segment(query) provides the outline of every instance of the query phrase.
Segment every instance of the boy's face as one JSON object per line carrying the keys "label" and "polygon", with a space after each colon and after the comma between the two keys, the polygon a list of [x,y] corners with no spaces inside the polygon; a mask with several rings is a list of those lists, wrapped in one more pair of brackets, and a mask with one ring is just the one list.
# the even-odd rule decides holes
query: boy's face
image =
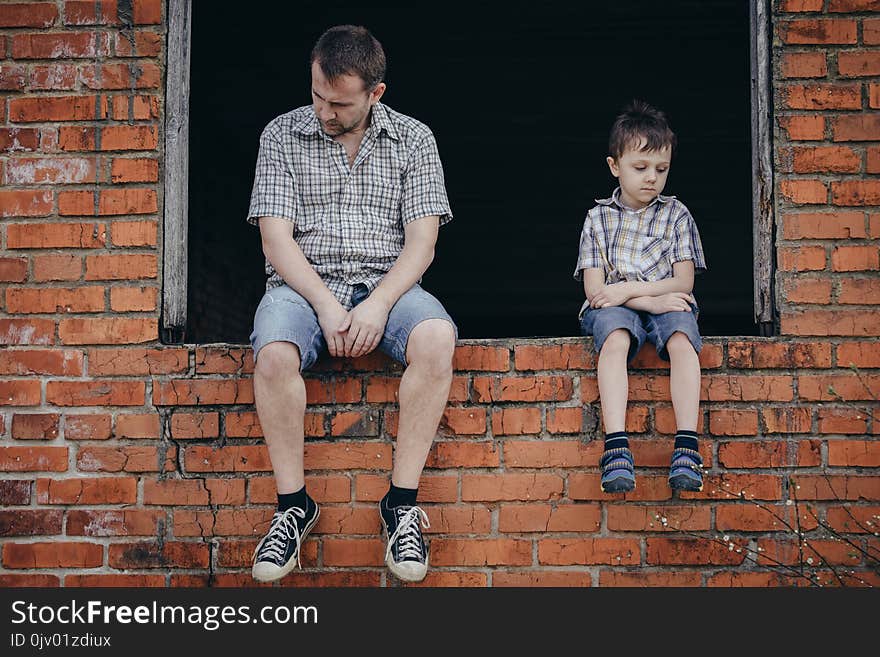
{"label": "boy's face", "polygon": [[618,179],[621,190],[621,202],[634,209],[642,209],[664,190],[671,162],[671,148],[667,146],[659,150],[651,151],[641,150],[645,143],[645,139],[641,139],[637,148],[628,146],[618,160],[608,156],[607,161],[612,174]]}

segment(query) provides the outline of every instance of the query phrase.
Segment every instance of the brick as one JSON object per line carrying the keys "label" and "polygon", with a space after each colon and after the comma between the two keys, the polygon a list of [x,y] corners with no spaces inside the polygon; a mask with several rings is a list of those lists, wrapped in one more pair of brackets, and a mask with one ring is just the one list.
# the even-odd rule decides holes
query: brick
{"label": "brick", "polygon": [[[156,447],[127,446],[123,447],[107,447],[87,446],[79,449],[77,453],[77,469],[81,472],[110,472],[114,473],[125,472],[139,473],[144,472],[158,472],[160,468],[159,453]],[[144,482],[146,487],[149,482]]]}
{"label": "brick", "polygon": [[599,505],[561,504],[557,506],[546,504],[506,504],[499,511],[498,531],[506,533],[549,532],[584,532],[591,533],[598,532],[601,524],[601,511]]}
{"label": "brick", "polygon": [[14,543],[3,544],[2,557],[3,566],[7,568],[94,568],[103,565],[104,546],[93,543],[53,541],[51,542],[18,544]]}
{"label": "brick", "polygon": [[49,344],[54,342],[55,322],[51,320],[30,318],[26,319],[10,319],[0,318],[0,345],[28,345]]}
{"label": "brick", "polygon": [[852,271],[877,270],[880,266],[880,249],[875,246],[839,246],[834,248],[831,257],[832,267],[834,271]]}
{"label": "brick", "polygon": [[779,4],[778,11],[783,12],[821,12],[823,8],[824,0],[781,0]]}
{"label": "brick", "polygon": [[30,491],[32,482],[27,480],[0,480],[0,505],[5,507],[19,505],[29,505],[31,501],[31,495]]}
{"label": "brick", "polygon": [[809,279],[803,278],[799,275],[798,277],[789,279],[784,281],[784,289],[785,299],[791,303],[829,304],[831,302],[832,286],[832,281],[826,278],[818,279],[820,278]]}
{"label": "brick", "polygon": [[183,373],[189,370],[189,351],[185,348],[172,348],[151,349],[131,347],[104,349],[92,349],[88,350],[89,374],[95,376],[130,376],[134,375]]}
{"label": "brick", "polygon": [[160,406],[204,405],[227,404],[254,404],[252,381],[248,380],[227,380],[185,380],[153,381],[153,404]]}
{"label": "brick", "polygon": [[0,282],[24,282],[27,278],[28,266],[28,262],[26,258],[8,257],[0,257]]}
{"label": "brick", "polygon": [[159,132],[157,126],[139,125],[132,126],[109,126],[102,129],[101,138],[101,151],[123,151],[127,150],[138,151],[151,151],[157,149]]}
{"label": "brick", "polygon": [[834,19],[804,19],[802,20],[780,21],[777,25],[778,34],[784,43],[791,44],[855,44],[857,40],[857,24],[856,20]]}
{"label": "brick", "polygon": [[145,189],[128,188],[104,190],[100,192],[98,215],[149,214],[158,212],[158,205],[156,191],[152,189]]}
{"label": "brick", "polygon": [[[716,510],[716,530],[721,531],[753,532],[792,531],[788,528],[798,526],[798,521],[793,518],[793,507],[774,505],[764,505],[760,507],[748,505],[738,504],[736,505],[720,505]],[[814,529],[817,525],[814,520],[802,519],[799,526],[804,530]]]}
{"label": "brick", "polygon": [[154,287],[113,287],[110,291],[110,309],[116,312],[143,312],[156,310],[158,298],[158,289]]}
{"label": "brick", "polygon": [[[868,83],[868,107],[874,109],[880,108],[880,85],[873,83]],[[876,155],[874,149],[868,149],[868,171],[873,173],[872,169],[877,169],[876,160]]]}
{"label": "brick", "polygon": [[718,445],[718,464],[727,469],[772,467],[775,468],[796,465],[788,455],[789,451],[789,443],[773,441],[750,441],[746,442],[723,442]]}
{"label": "brick", "polygon": [[[354,377],[350,378],[336,378],[332,380],[325,381],[309,378],[305,380],[306,392],[307,399],[309,404],[333,403],[355,403],[361,401],[362,395],[362,379]],[[367,398],[367,401],[380,401]],[[395,401],[393,397],[386,401]]]}
{"label": "brick", "polygon": [[505,372],[509,370],[510,353],[508,348],[500,347],[492,347],[477,345],[463,345],[456,347],[453,362],[453,370],[460,371],[476,370],[481,371],[496,371]]}
{"label": "brick", "polygon": [[503,445],[505,465],[509,468],[525,467],[530,468],[564,468],[596,466],[602,451],[602,446],[600,441],[583,442],[574,440],[568,441],[524,441],[506,440]]}
{"label": "brick", "polygon": [[209,546],[201,542],[168,541],[163,543],[151,542],[144,542],[129,544],[111,544],[108,549],[108,565],[113,568],[120,568],[124,569],[133,568],[139,569],[146,568],[207,568],[209,564]]}
{"label": "brick", "polygon": [[473,377],[473,401],[477,403],[484,403],[494,401],[523,401],[527,402],[542,401],[564,401],[572,398],[573,390],[573,383],[570,376],[537,376],[533,377]]}
{"label": "brick", "polygon": [[711,434],[717,436],[742,435],[756,435],[758,431],[758,418],[756,410],[716,409],[711,409],[709,424]]}
{"label": "brick", "polygon": [[786,89],[785,104],[788,108],[804,110],[859,110],[862,106],[860,84],[809,84],[807,85],[791,85]]}
{"label": "brick", "polygon": [[0,510],[0,536],[31,536],[61,534],[62,530],[62,512],[58,510],[42,510]]}
{"label": "brick", "polygon": [[824,78],[827,74],[826,54],[823,52],[791,52],[789,53],[783,53],[782,62],[782,76],[785,78]]}
{"label": "brick", "polygon": [[0,152],[15,152],[36,151],[39,145],[39,130],[32,128],[10,127],[0,127]]}
{"label": "brick", "polygon": [[69,59],[102,57],[110,54],[109,41],[109,35],[90,32],[65,32],[61,33],[47,33],[17,34],[12,36],[12,55],[14,59]]}
{"label": "brick", "polygon": [[781,328],[782,334],[821,336],[826,335],[855,336],[871,336],[876,335],[876,327],[880,321],[880,314],[873,313],[862,310],[856,311],[828,310],[811,310],[795,312],[781,312]]}
{"label": "brick", "polygon": [[826,266],[826,252],[824,246],[799,246],[797,247],[777,247],[777,253],[780,270],[798,272],[824,270]]}
{"label": "brick", "polygon": [[[0,217],[40,217],[50,215],[53,210],[53,193],[49,191],[28,190],[14,191],[6,191],[0,190]],[[17,247],[8,245],[10,249]]]}
{"label": "brick", "polygon": [[880,75],[880,53],[867,51],[843,51],[838,54],[838,68],[839,74],[843,77],[854,77],[875,76]]}
{"label": "brick", "polygon": [[219,413],[214,412],[208,413],[180,413],[178,412],[171,415],[171,434],[173,438],[180,439],[193,439],[214,438],[219,437]]}
{"label": "brick", "polygon": [[110,438],[112,433],[111,430],[112,419],[110,415],[106,414],[66,414],[64,417],[64,436],[66,440],[105,440]]}
{"label": "brick", "polygon": [[50,224],[12,224],[7,226],[7,246],[11,249],[54,248],[99,248],[105,246],[105,229],[103,224],[81,223],[52,223]]}
{"label": "brick", "polygon": [[520,370],[564,370],[593,369],[595,365],[593,354],[583,342],[578,344],[540,345],[517,345],[514,350],[515,360],[515,369]]}
{"label": "brick", "polygon": [[[132,33],[114,35],[114,53],[119,57],[156,57],[162,52],[162,38],[159,34],[149,31],[138,31],[131,34]],[[129,40],[129,36],[133,36],[133,43]]]}
{"label": "brick", "polygon": [[880,181],[862,180],[856,180],[854,181],[836,181],[831,183],[832,198],[833,204],[844,206],[855,206],[876,205],[880,204]]}
{"label": "brick", "polygon": [[336,436],[347,436],[351,437],[372,436],[378,436],[378,413],[374,411],[358,412],[360,411],[344,411],[342,412],[336,412],[331,414],[331,435]]}
{"label": "brick", "polygon": [[69,574],[64,577],[64,587],[79,587],[90,588],[95,587],[148,588],[158,588],[165,587],[166,576],[162,574],[151,575],[135,574]]}
{"label": "brick", "polygon": [[844,279],[840,281],[840,285],[838,298],[838,302],[842,304],[880,304],[880,281],[873,279]]}
{"label": "brick", "polygon": [[492,475],[462,475],[461,494],[463,501],[535,500],[543,500],[561,497],[563,489],[563,479],[556,474],[512,474]]}
{"label": "brick", "polygon": [[139,319],[127,318],[97,318],[93,319],[62,319],[59,323],[59,338],[63,344],[134,344],[155,341],[158,337],[158,320],[154,318]]}
{"label": "brick", "polygon": [[[826,561],[835,564],[854,566],[858,564],[859,558],[853,549],[841,541],[822,540],[814,539],[806,541],[806,545],[799,546],[797,541],[786,541],[767,539],[758,539],[758,546],[763,551],[758,560],[759,565],[765,565],[773,563],[779,563],[793,565],[802,563],[801,558],[805,562],[807,558],[811,558],[816,565]],[[809,568],[808,562],[803,565]]]}
{"label": "brick", "polygon": [[531,541],[508,539],[447,539],[438,537],[433,539],[431,547],[431,562],[438,566],[481,566],[532,565]]}
{"label": "brick", "polygon": [[843,375],[813,376],[803,375],[799,377],[799,396],[803,399],[814,401],[825,401],[832,400],[839,401],[838,396],[846,401],[871,399],[876,400],[880,394],[880,376],[850,373]]}
{"label": "brick", "polygon": [[20,314],[31,313],[77,313],[100,312],[105,311],[105,288],[96,286],[75,288],[7,288],[6,295],[6,306],[7,312]]}
{"label": "brick", "polygon": [[547,410],[547,431],[554,434],[569,434],[580,433],[583,427],[583,409],[579,406],[577,407],[561,407],[551,408]]}
{"label": "brick", "polygon": [[868,534],[876,532],[876,521],[880,513],[880,506],[863,506],[848,505],[836,507],[828,507],[826,513],[827,524],[836,531],[843,533]]}
{"label": "brick", "polygon": [[602,538],[587,539],[567,538],[565,539],[544,539],[538,541],[538,563],[544,565],[597,565],[604,564],[617,566],[622,565],[638,565],[640,561],[639,541],[630,539]]}
{"label": "brick", "polygon": [[42,471],[63,472],[68,469],[68,448],[44,446],[36,447],[8,447],[0,446],[0,471],[9,472],[35,472]]}
{"label": "brick", "polygon": [[0,90],[20,91],[26,86],[26,67],[19,65],[0,65]]}
{"label": "brick", "polygon": [[836,238],[862,238],[867,237],[863,212],[835,212],[831,213],[796,213],[783,215],[783,239],[792,239],[817,238],[821,239]]}
{"label": "brick", "polygon": [[782,180],[779,187],[782,195],[789,201],[796,204],[823,204],[827,203],[828,195],[828,191],[824,183],[818,180]]}
{"label": "brick", "polygon": [[56,587],[60,586],[60,580],[58,576],[41,574],[35,575],[11,574],[2,574],[0,577],[0,586],[5,587],[32,587],[43,588]]}
{"label": "brick", "polygon": [[567,587],[584,588],[592,586],[592,579],[590,574],[585,572],[561,571],[548,571],[544,570],[505,572],[497,569],[493,574],[492,587]]}
{"label": "brick", "polygon": [[245,348],[234,348],[227,346],[219,347],[197,347],[195,353],[195,371],[199,374],[235,374],[252,372],[254,367],[252,350]]}
{"label": "brick", "polygon": [[16,158],[8,160],[6,168],[6,179],[8,185],[26,185],[46,183],[57,184],[71,184],[96,182],[96,163],[94,159],[70,157],[66,158]]}
{"label": "brick", "polygon": [[745,552],[738,553],[730,550],[719,540],[704,538],[685,539],[677,538],[658,538],[646,538],[646,563],[652,565],[738,565],[742,563],[745,557]]}
{"label": "brick", "polygon": [[708,401],[791,401],[793,397],[792,387],[793,381],[790,376],[728,376],[712,375],[703,377],[701,399]]}
{"label": "brick", "polygon": [[[305,462],[309,470],[390,469],[391,463],[391,446],[387,444],[353,443],[339,443],[335,444],[305,444]],[[197,446],[187,448],[184,455],[186,470],[192,472],[221,472],[238,471],[243,472],[272,471],[266,448],[261,445],[214,448]]]}
{"label": "brick", "polygon": [[80,69],[80,80],[86,88],[96,90],[154,89],[159,87],[161,80],[161,73],[159,67],[150,62],[141,62],[137,64],[114,64],[92,65],[85,66]]}
{"label": "brick", "polygon": [[[100,128],[75,126],[60,126],[58,133],[58,147],[64,151],[93,151],[96,149],[97,137],[100,133]],[[93,196],[92,192],[84,193],[83,191],[82,196],[86,194]]]}
{"label": "brick", "polygon": [[116,536],[151,536],[157,533],[160,522],[165,522],[165,511],[130,509],[132,510],[71,510],[67,512],[66,535],[71,536],[109,537]]}
{"label": "brick", "polygon": [[821,173],[825,172],[840,173],[858,173],[861,168],[861,156],[851,148],[842,146],[828,146],[826,147],[797,147],[793,149],[793,165],[795,173]]}
{"label": "brick", "polygon": [[786,585],[786,581],[783,577],[776,573],[728,571],[721,571],[707,578],[706,587],[722,587],[726,588],[743,587],[755,588],[756,587],[778,587]]}
{"label": "brick", "polygon": [[607,526],[609,531],[630,531],[649,532],[672,531],[705,531],[711,529],[711,516],[709,507],[683,506],[652,506],[610,505],[607,508]]}
{"label": "brick", "polygon": [[46,402],[58,406],[142,406],[145,402],[145,385],[143,381],[127,381],[92,380],[88,381],[48,381],[46,385]]}
{"label": "brick", "polygon": [[152,413],[147,414],[121,414],[117,415],[116,420],[115,435],[119,438],[159,438],[161,429],[159,415]]}
{"label": "brick", "polygon": [[820,140],[824,139],[825,129],[825,117],[812,114],[810,115],[799,115],[779,116],[778,121],[781,128],[788,132],[788,138],[792,141],[799,141]]}
{"label": "brick", "polygon": [[704,478],[704,489],[701,493],[681,492],[682,499],[708,499],[729,500],[738,499],[779,500],[782,496],[782,481],[780,477],[774,475],[752,474],[725,473],[711,474]]}
{"label": "brick", "polygon": [[429,517],[431,526],[426,531],[433,534],[462,534],[466,535],[473,534],[487,534],[491,532],[492,519],[490,508],[478,505],[458,506],[439,505],[429,507],[425,510]]}
{"label": "brick", "polygon": [[72,90],[76,88],[77,74],[77,70],[76,66],[68,64],[51,64],[49,65],[35,65],[30,68],[30,75],[27,82],[28,90],[51,90],[55,91],[62,90]]}
{"label": "brick", "polygon": [[491,468],[500,466],[500,450],[496,449],[492,443],[468,443],[460,441],[452,441],[448,442],[434,442],[426,464],[427,468],[484,467]]}
{"label": "brick", "polygon": [[56,255],[34,255],[33,260],[33,282],[56,281],[67,281],[80,279],[82,274],[82,256],[75,254],[64,254]]}
{"label": "brick", "polygon": [[83,355],[81,351],[67,350],[45,350],[41,349],[15,350],[4,349],[0,351],[0,374],[26,375],[39,374],[50,374],[70,376],[81,376],[83,371]]}
{"label": "brick", "polygon": [[844,440],[828,440],[828,466],[857,467],[880,467],[880,442],[874,441]]}
{"label": "brick", "polygon": [[485,433],[487,425],[485,409],[479,408],[456,408],[448,407],[444,412],[439,425],[438,430],[440,434],[445,436],[458,435],[481,435]]}
{"label": "brick", "polygon": [[728,366],[734,368],[818,368],[831,366],[831,345],[826,343],[801,343],[789,342],[785,343],[771,342],[737,342],[731,341],[728,345]]}
{"label": "brick", "polygon": [[880,367],[880,344],[875,341],[869,342],[842,342],[837,347],[837,365],[843,367],[858,367],[862,368],[869,367],[871,368]]}
{"label": "brick", "polygon": [[12,426],[12,437],[16,439],[29,439],[52,440],[58,437],[59,433],[60,415],[51,413],[43,413],[23,414],[17,413],[13,415]]}
{"label": "brick", "polygon": [[[307,475],[306,480],[306,486],[311,496],[319,503],[341,503],[351,501],[351,481],[347,475]],[[251,475],[248,479],[248,501],[253,504],[277,504],[277,492],[274,477],[270,476],[259,477]]]}
{"label": "brick", "polygon": [[131,504],[135,502],[137,497],[137,480],[133,478],[102,477],[93,479],[65,479],[61,480],[43,479],[37,479],[36,486],[36,497],[39,504],[85,505],[108,504]]}
{"label": "brick", "polygon": [[507,435],[538,434],[541,429],[541,411],[536,408],[508,408],[492,412],[492,430],[494,435]]}
{"label": "brick", "polygon": [[600,573],[599,586],[604,587],[626,587],[631,588],[640,587],[697,587],[701,585],[702,574],[698,572],[630,572],[602,570]]}
{"label": "brick", "polygon": [[863,36],[863,43],[866,45],[875,45],[880,44],[880,19],[870,19],[866,18],[862,20]]}
{"label": "brick", "polygon": [[106,109],[105,102],[96,96],[62,96],[54,97],[43,96],[39,97],[28,97],[12,99],[9,103],[9,120],[17,123],[30,122],[55,121],[78,121],[97,120],[105,118]]}
{"label": "brick", "polygon": [[831,120],[832,135],[835,142],[880,140],[880,113],[860,113],[854,114],[842,115],[835,117]]}
{"label": "brick", "polygon": [[0,381],[0,406],[30,406],[39,405],[41,401],[40,381],[36,380],[18,380],[14,381]]}
{"label": "brick", "polygon": [[0,4],[0,27],[4,28],[13,27],[51,27],[58,18],[58,10],[54,3],[44,2],[28,2],[24,3]]}
{"label": "brick", "polygon": [[851,12],[880,11],[880,3],[876,0],[829,0],[828,13],[843,12]]}
{"label": "brick", "polygon": [[[384,561],[384,547],[382,541],[377,539],[324,539],[322,543],[324,564],[328,566],[380,566]],[[432,547],[432,560],[435,560],[436,548]]]}

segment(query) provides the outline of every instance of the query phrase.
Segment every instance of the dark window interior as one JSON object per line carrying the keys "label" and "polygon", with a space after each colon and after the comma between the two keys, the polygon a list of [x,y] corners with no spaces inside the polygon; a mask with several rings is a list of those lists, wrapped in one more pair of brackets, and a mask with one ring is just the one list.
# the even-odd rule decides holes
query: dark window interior
{"label": "dark window interior", "polygon": [[240,2],[194,3],[192,25],[189,216],[188,342],[246,342],[265,281],[258,229],[245,223],[260,132],[273,117],[310,102],[309,54],[314,41],[329,26],[345,22],[366,25],[384,45],[388,61],[386,104],[427,123],[436,135],[455,220],[441,229],[436,257],[422,284],[441,299],[458,323],[462,338],[578,335],[576,314],[584,296],[581,285],[572,278],[583,217],[596,198],[608,196],[615,185],[605,163],[608,129],[622,105],[639,97],[666,111],[680,139],[665,193],[678,196],[690,209],[700,229],[710,271],[697,278],[695,292],[701,307],[700,326],[704,335],[755,335],[753,312],[748,3],[737,0],[617,0],[611,3],[450,1],[428,12],[425,5],[326,1],[254,4],[248,13]]}

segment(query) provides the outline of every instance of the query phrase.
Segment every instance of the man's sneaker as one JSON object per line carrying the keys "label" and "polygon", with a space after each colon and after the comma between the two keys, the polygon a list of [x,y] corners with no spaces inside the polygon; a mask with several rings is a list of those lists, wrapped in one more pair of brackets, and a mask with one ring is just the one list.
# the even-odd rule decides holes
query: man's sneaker
{"label": "man's sneaker", "polygon": [[672,489],[686,491],[701,491],[703,487],[702,466],[702,460],[698,451],[685,448],[675,448],[672,455],[669,478],[669,484]]}
{"label": "man's sneaker", "polygon": [[429,528],[430,525],[426,513],[418,506],[409,506],[387,507],[387,501],[384,497],[380,504],[380,512],[387,544],[385,559],[386,564],[392,573],[401,580],[413,582],[421,581],[426,575],[428,567],[428,548],[423,538],[421,528]]}
{"label": "man's sneaker", "polygon": [[282,512],[277,510],[273,516],[268,532],[258,544],[254,552],[254,562],[251,574],[255,580],[263,582],[275,581],[282,578],[297,566],[301,567],[300,556],[302,543],[319,518],[319,507],[311,498],[307,498],[306,511],[296,506]]}
{"label": "man's sneaker", "polygon": [[620,447],[604,451],[598,464],[602,470],[601,477],[601,490],[606,493],[623,493],[632,491],[635,487],[634,466],[634,459],[632,453],[628,447]]}

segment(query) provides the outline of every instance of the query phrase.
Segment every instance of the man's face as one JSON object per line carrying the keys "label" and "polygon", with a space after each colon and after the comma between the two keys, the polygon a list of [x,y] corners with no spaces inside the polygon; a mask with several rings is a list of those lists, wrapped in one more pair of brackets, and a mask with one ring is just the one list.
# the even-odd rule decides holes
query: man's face
{"label": "man's face", "polygon": [[621,189],[621,202],[634,209],[642,209],[662,192],[665,186],[671,162],[672,149],[668,146],[656,151],[645,151],[640,149],[646,144],[643,138],[636,148],[628,147],[618,160],[608,156],[607,161],[612,174],[618,178]]}
{"label": "man's face", "polygon": [[318,118],[322,129],[328,136],[336,138],[350,132],[364,128],[371,108],[381,97],[384,92],[385,84],[381,83],[371,91],[365,88],[363,80],[357,75],[345,74],[332,81],[328,80],[321,69],[319,64],[316,60],[312,65],[312,94],[314,111]]}

